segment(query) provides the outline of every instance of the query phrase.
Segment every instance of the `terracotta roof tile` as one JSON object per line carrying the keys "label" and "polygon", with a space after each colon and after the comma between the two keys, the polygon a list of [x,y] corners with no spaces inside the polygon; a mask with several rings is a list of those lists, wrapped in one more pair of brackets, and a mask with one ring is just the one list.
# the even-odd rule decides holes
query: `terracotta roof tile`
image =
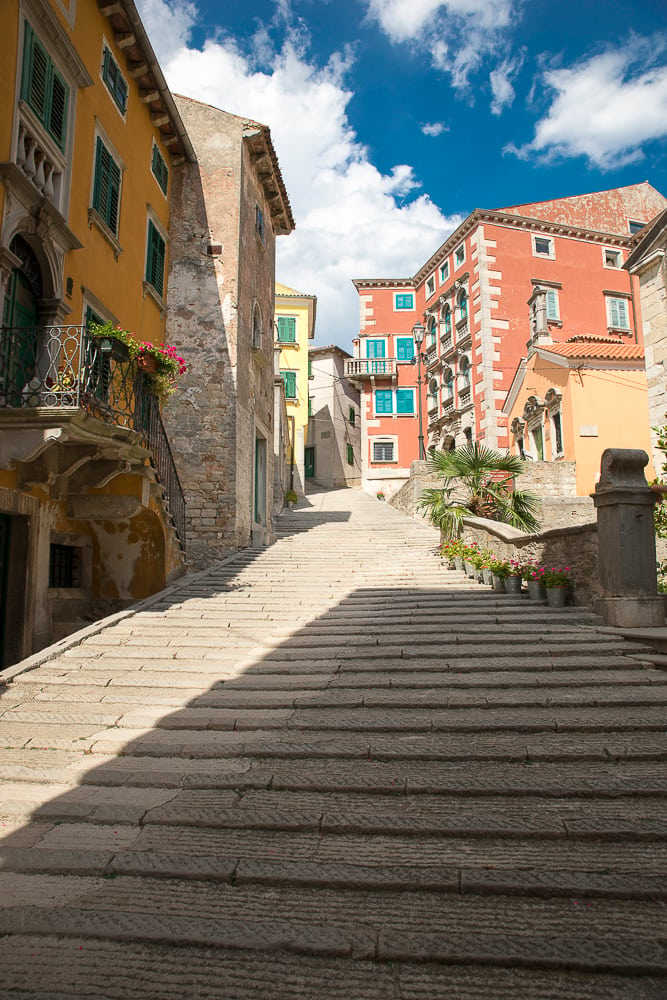
{"label": "terracotta roof tile", "polygon": [[644,360],[644,350],[641,345],[599,341],[584,341],[560,343],[544,347],[545,350],[563,357],[580,358],[590,358],[602,360]]}

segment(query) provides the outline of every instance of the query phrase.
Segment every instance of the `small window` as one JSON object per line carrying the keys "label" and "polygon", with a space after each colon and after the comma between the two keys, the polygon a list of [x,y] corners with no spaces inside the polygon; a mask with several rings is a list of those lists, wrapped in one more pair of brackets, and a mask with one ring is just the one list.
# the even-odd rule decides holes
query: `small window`
{"label": "small window", "polygon": [[463,242],[454,252],[454,259],[456,268],[460,267],[465,261],[465,245]]}
{"label": "small window", "polygon": [[384,359],[385,357],[386,346],[384,340],[377,340],[374,339],[366,341],[366,357],[370,359]]}
{"label": "small window", "polygon": [[77,588],[82,586],[81,573],[81,549],[75,546],[56,544],[50,544],[49,571],[49,588]]}
{"label": "small window", "polygon": [[286,399],[296,399],[296,371],[281,371],[281,377],[282,375],[285,391],[285,395]]}
{"label": "small window", "polygon": [[632,236],[637,233],[644,228],[645,224],[641,222],[635,221],[628,221],[629,231]]}
{"label": "small window", "polygon": [[449,260],[445,260],[441,265],[439,270],[440,280],[441,284],[447,281],[449,277],[450,268],[449,267]]}
{"label": "small window", "polygon": [[390,462],[394,461],[394,441],[373,441],[373,456],[372,461],[377,463]]}
{"label": "small window", "polygon": [[609,327],[622,330],[628,330],[630,327],[627,299],[623,298],[617,298],[607,297],[607,301],[608,323]]}
{"label": "small window", "polygon": [[392,390],[375,390],[375,414],[393,414],[393,394]]}
{"label": "small window", "polygon": [[533,255],[551,258],[555,258],[554,245],[554,241],[550,237],[533,236]]}
{"label": "small window", "polygon": [[435,292],[436,288],[436,280],[435,275],[431,275],[426,282],[426,287],[425,285],[426,293],[426,299],[430,298]]}
{"label": "small window", "polygon": [[451,336],[452,330],[452,325],[451,308],[447,303],[444,308],[442,316],[443,320],[444,334],[447,337]]}
{"label": "small window", "polygon": [[559,411],[553,415],[552,421],[553,423],[553,427],[555,450],[555,454],[560,456],[563,452],[562,428],[561,415]]}
{"label": "small window", "polygon": [[21,96],[37,117],[40,123],[55,141],[62,151],[65,147],[69,89],[55,67],[52,60],[28,23],[26,21],[23,63]]}
{"label": "small window", "polygon": [[353,407],[349,407],[348,416],[348,421],[351,426],[355,426],[356,418],[355,411]]}
{"label": "small window", "polygon": [[265,243],[265,225],[263,212],[257,204],[255,210],[255,230],[257,235],[263,246]]}
{"label": "small window", "polygon": [[151,167],[153,175],[154,175],[160,188],[166,196],[167,193],[169,172],[167,165],[158,147],[154,142],[153,147]]}
{"label": "small window", "polygon": [[622,255],[620,250],[610,249],[603,249],[604,266],[608,268],[620,268],[622,265]]}
{"label": "small window", "polygon": [[397,414],[414,414],[415,408],[414,390],[412,388],[402,389],[400,388],[396,390],[396,410]]}
{"label": "small window", "polygon": [[354,464],[354,453],[352,445],[348,444],[347,447],[347,464],[351,466]]}
{"label": "small window", "polygon": [[414,310],[414,295],[411,293],[395,293],[395,310]]}
{"label": "small window", "polygon": [[414,341],[412,337],[396,337],[396,356],[398,361],[412,361],[414,357]]}
{"label": "small window", "polygon": [[280,317],[277,319],[278,339],[279,343],[287,343],[294,344],[296,341],[296,319],[291,317]]}
{"label": "small window", "polygon": [[431,315],[427,322],[427,341],[426,346],[428,350],[436,348],[437,338],[436,319]]}
{"label": "small window", "polygon": [[459,322],[467,320],[468,316],[467,293],[462,289],[459,295],[458,301],[459,315]]}
{"label": "small window", "polygon": [[263,345],[263,327],[261,310],[258,304],[255,303],[253,311],[252,336],[252,350],[261,350]]}
{"label": "small window", "polygon": [[108,46],[104,46],[102,68],[102,78],[108,90],[119,110],[124,116],[127,106],[128,86],[118,64],[112,54]]}
{"label": "small window", "polygon": [[542,427],[538,425],[531,429],[531,435],[535,454],[538,461],[544,461],[544,448]]}
{"label": "small window", "polygon": [[148,221],[148,239],[146,273],[146,280],[162,297],[164,289],[164,275],[166,256],[166,242],[152,220]]}
{"label": "small window", "polygon": [[121,172],[120,168],[99,136],[96,142],[95,170],[93,192],[93,207],[114,235],[118,235]]}

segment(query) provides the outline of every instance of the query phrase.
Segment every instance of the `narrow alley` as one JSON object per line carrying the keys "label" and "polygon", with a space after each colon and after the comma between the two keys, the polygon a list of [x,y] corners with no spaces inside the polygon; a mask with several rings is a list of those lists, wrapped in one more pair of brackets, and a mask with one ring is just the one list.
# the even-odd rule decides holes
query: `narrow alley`
{"label": "narrow alley", "polygon": [[436,532],[357,490],[315,492],[278,520],[279,538],[270,548],[242,553],[63,643],[0,677],[0,1000],[476,1000],[663,1000],[667,994],[665,706],[667,681],[640,647],[607,633],[585,608],[553,609],[486,589],[441,566]]}

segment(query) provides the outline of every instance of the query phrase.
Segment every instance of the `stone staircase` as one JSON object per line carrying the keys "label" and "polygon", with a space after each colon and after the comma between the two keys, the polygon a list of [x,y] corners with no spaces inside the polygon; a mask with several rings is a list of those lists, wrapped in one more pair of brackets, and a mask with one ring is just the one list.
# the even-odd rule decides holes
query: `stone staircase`
{"label": "stone staircase", "polygon": [[242,554],[8,672],[0,700],[0,999],[56,1000],[205,998],[209,1000],[440,1000],[664,999],[667,995],[665,706],[667,683],[642,646],[606,632],[585,608],[551,609],[484,589],[441,567],[435,531],[356,491],[319,493],[280,518],[279,538],[270,549]]}

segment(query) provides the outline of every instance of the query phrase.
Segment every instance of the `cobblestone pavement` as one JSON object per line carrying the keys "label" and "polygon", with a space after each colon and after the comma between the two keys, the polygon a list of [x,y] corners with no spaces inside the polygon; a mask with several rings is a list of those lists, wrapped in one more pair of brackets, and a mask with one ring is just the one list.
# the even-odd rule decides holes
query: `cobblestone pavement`
{"label": "cobblestone pavement", "polygon": [[640,647],[598,630],[599,622],[582,608],[557,611],[489,591],[440,566],[433,530],[356,491],[319,492],[280,520],[280,538],[266,551],[245,552],[5,674],[0,701],[0,1000],[190,1000],[478,1000],[663,1000],[667,997],[665,700],[667,679]]}

